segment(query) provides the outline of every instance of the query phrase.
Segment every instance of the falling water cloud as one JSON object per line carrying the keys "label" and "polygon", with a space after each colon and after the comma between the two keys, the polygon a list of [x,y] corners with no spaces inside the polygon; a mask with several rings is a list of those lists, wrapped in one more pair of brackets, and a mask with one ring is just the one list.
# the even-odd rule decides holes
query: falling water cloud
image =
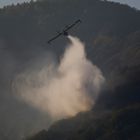
{"label": "falling water cloud", "polygon": [[54,120],[70,117],[76,115],[77,113],[89,110],[93,106],[98,95],[102,85],[104,81],[104,78],[100,69],[86,58],[85,46],[78,38],[70,36],[67,36],[71,42],[67,47],[59,64],[57,65],[53,59],[47,59],[43,66],[40,70],[36,70],[32,69],[29,72],[25,71],[19,74],[15,79],[13,83],[13,87],[15,94],[17,98],[38,109],[49,114]]}

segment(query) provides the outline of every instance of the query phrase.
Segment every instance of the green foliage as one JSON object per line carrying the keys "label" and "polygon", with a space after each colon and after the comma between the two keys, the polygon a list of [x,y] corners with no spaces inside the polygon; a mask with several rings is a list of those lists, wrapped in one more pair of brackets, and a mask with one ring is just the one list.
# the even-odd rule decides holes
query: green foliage
{"label": "green foliage", "polygon": [[76,117],[69,119],[60,121],[53,125],[48,131],[43,133],[41,132],[35,136],[29,139],[30,140],[81,140],[94,140],[92,139],[99,140],[110,140],[108,139],[117,140],[138,140],[140,137],[139,133],[140,127],[140,119],[139,121],[140,115],[140,104],[134,104],[136,105],[129,106],[125,108],[119,110],[115,110],[110,112],[96,112],[92,111],[78,115]]}

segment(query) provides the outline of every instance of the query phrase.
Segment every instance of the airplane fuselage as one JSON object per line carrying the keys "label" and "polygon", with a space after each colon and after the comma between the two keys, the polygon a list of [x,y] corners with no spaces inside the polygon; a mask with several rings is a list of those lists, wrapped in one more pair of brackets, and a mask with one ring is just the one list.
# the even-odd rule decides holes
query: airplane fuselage
{"label": "airplane fuselage", "polygon": [[64,36],[68,36],[68,32],[64,31],[63,34]]}

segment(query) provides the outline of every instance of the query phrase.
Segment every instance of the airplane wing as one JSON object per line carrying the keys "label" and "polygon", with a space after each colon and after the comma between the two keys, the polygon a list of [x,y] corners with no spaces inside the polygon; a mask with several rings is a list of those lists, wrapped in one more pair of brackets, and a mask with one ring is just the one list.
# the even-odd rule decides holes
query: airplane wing
{"label": "airplane wing", "polygon": [[76,25],[76,24],[81,23],[81,20],[78,20],[76,21],[71,25],[67,27],[64,31],[66,32]]}
{"label": "airplane wing", "polygon": [[54,40],[63,34],[61,33],[59,33],[59,34],[52,38],[48,41],[49,44]]}

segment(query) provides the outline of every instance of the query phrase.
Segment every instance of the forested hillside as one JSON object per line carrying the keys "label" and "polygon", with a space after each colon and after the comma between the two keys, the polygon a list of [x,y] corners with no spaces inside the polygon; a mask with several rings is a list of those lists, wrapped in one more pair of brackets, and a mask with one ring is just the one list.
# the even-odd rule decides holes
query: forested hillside
{"label": "forested hillside", "polygon": [[[45,131],[41,132],[41,139],[39,133],[39,138],[33,137],[33,140],[53,140],[57,139],[88,140],[102,140],[109,139],[126,140],[130,139],[137,140],[140,138],[138,133],[139,127],[139,117],[134,116],[139,116],[140,90],[140,19],[140,11],[129,7],[129,6],[116,3],[98,0],[41,0],[36,2],[34,2],[19,4],[15,6],[10,6],[0,9],[0,62],[1,66],[0,73],[0,84],[1,89],[0,94],[0,100],[1,104],[0,111],[1,116],[0,119],[1,128],[0,139],[7,140],[19,140],[28,135],[32,134],[32,131],[35,127],[35,132],[43,129],[47,129],[50,124],[50,118],[34,109],[30,108],[24,103],[19,103],[12,95],[11,86],[11,82],[15,75],[26,69],[46,53],[50,52],[54,54],[58,62],[62,55],[68,40],[64,37],[61,37],[54,41],[51,45],[47,44],[47,41],[66,26],[81,18],[82,23],[71,30],[70,34],[79,37],[86,45],[87,57],[102,70],[106,80],[104,88],[100,94],[92,111],[84,114],[78,114],[78,116],[69,120],[65,120],[51,127],[48,133]],[[132,137],[129,135],[131,130],[132,133]],[[65,128],[71,129],[66,131],[65,133]],[[124,118],[129,118],[126,122]],[[137,130],[133,133],[132,131]],[[5,113],[7,114],[5,118]]]}

